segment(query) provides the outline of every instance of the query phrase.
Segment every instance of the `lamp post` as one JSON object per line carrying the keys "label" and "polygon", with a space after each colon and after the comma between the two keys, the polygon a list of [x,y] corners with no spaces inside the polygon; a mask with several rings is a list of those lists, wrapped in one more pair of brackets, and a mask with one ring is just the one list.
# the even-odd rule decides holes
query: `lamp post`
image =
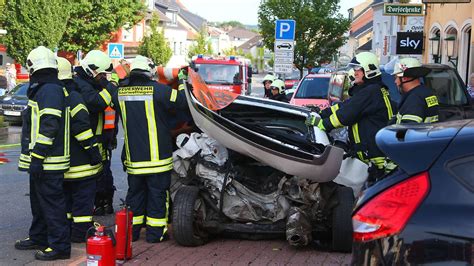
{"label": "lamp post", "polygon": [[432,49],[431,52],[433,59],[435,63],[440,63],[440,54],[439,56],[440,48],[440,36],[438,35],[435,36],[429,39],[431,41],[431,45]]}
{"label": "lamp post", "polygon": [[456,53],[456,37],[454,36],[449,36],[444,39],[446,42],[447,50],[448,62],[450,62],[456,69],[457,67],[458,61],[458,57]]}

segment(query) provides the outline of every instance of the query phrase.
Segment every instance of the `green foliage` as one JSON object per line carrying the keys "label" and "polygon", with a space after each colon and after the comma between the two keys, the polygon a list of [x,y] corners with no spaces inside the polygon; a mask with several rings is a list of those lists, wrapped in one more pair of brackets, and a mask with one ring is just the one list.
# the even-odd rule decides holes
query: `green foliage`
{"label": "green foliage", "polygon": [[4,116],[0,116],[0,128],[2,128],[6,126],[7,126],[4,121]]}
{"label": "green foliage", "polygon": [[266,0],[261,2],[258,13],[259,19],[259,26],[267,48],[273,50],[275,38],[275,20],[280,19],[293,19],[296,21],[295,44],[295,65],[301,72],[303,67],[311,67],[321,62],[330,61],[337,51],[337,49],[343,45],[346,39],[343,35],[349,28],[350,21],[338,13],[339,5],[340,0]]}
{"label": "green foliage", "polygon": [[218,27],[224,28],[228,27],[232,27],[233,28],[238,27],[245,28],[245,25],[238,21],[225,21],[227,22],[218,23]]}
{"label": "green foliage", "polygon": [[111,39],[111,33],[125,25],[134,25],[143,18],[145,7],[142,1],[130,0],[103,0],[99,1],[79,0],[72,1],[54,0],[8,0],[5,5],[3,11],[0,15],[0,23],[7,30],[7,34],[0,39],[2,43],[6,45],[9,55],[19,62],[25,62],[29,51],[38,46],[43,45],[53,49],[57,47],[61,50],[75,52],[80,49],[87,51],[98,48],[104,42]]}
{"label": "green foliage", "polygon": [[211,55],[212,53],[212,48],[210,43],[207,39],[208,34],[205,28],[203,27],[199,33],[196,42],[189,47],[188,57],[191,58],[196,55],[201,54],[206,54]]}
{"label": "green foliage", "polygon": [[0,20],[3,27],[7,30],[7,34],[1,37],[0,41],[6,46],[9,55],[18,62],[22,63],[26,62],[26,57],[30,51],[40,45],[43,45],[53,50],[57,47],[66,28],[67,22],[70,16],[69,11],[70,9],[66,1],[58,0],[8,0],[5,5],[3,11],[0,15]]}
{"label": "green foliage", "polygon": [[155,14],[154,14],[150,24],[151,34],[143,39],[142,43],[138,49],[138,54],[151,58],[156,65],[164,65],[168,62],[172,55],[172,51],[165,39],[163,32],[159,32],[157,28],[158,27],[159,17]]}
{"label": "green foliage", "polygon": [[111,33],[125,25],[134,25],[142,19],[146,8],[142,1],[130,0],[103,0],[99,1],[79,0],[68,1],[71,12],[71,17],[68,22],[66,30],[61,41],[60,49],[68,51],[75,52],[80,49],[84,51],[88,51],[97,48],[106,41],[110,40],[112,36]]}

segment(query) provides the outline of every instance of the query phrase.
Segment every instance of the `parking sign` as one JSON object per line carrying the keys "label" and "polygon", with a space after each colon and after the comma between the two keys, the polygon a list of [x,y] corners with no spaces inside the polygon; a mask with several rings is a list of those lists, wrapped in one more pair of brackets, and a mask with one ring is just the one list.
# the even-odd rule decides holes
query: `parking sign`
{"label": "parking sign", "polygon": [[278,40],[294,40],[295,36],[295,28],[296,24],[295,20],[282,19],[276,21],[275,35],[275,39]]}
{"label": "parking sign", "polygon": [[294,44],[295,30],[296,24],[294,20],[284,19],[276,21],[275,29],[274,60],[274,72],[282,74],[289,74],[293,71],[294,49]]}

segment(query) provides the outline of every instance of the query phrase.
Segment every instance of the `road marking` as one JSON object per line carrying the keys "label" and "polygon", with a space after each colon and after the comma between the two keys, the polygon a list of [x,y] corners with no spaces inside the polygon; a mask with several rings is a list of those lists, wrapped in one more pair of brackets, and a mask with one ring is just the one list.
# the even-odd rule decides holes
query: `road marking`
{"label": "road marking", "polygon": [[0,149],[14,147],[20,146],[21,144],[19,143],[15,143],[17,144],[10,144],[0,145]]}

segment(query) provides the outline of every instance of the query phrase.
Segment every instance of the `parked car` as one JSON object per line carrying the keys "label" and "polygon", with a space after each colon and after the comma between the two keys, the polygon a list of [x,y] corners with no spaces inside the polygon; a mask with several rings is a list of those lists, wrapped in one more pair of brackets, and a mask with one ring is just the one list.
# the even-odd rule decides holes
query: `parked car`
{"label": "parked car", "polygon": [[[421,80],[428,88],[432,89],[434,93],[438,98],[440,106],[440,121],[444,121],[474,118],[474,107],[464,83],[456,70],[446,65],[438,64],[425,64],[424,66],[431,69],[431,72]],[[339,71],[332,74],[331,80],[336,80],[343,81],[335,84],[331,82],[329,86],[328,100],[331,106],[333,102],[342,101],[348,98],[348,91],[350,86],[346,71]],[[389,90],[390,96],[396,103],[400,101],[401,96],[394,81],[394,78],[390,75],[391,71],[382,67],[382,80]],[[337,86],[342,83],[342,88]]]}
{"label": "parked car", "polygon": [[[285,84],[285,89],[291,89],[295,83],[300,81],[300,72],[298,69],[294,69],[292,73],[287,75],[282,76],[278,77],[283,80],[284,80]],[[308,74],[308,70],[307,69],[303,69],[303,77]]]}
{"label": "parked car", "polygon": [[322,109],[329,107],[329,102],[327,98],[327,95],[331,74],[308,74],[302,79],[297,88],[293,96],[290,101],[290,104],[301,106],[308,106],[306,107],[316,106]]}
{"label": "parked car", "polygon": [[28,99],[27,95],[26,95],[29,83],[23,83],[18,85],[10,92],[0,97],[0,115],[3,115],[5,121],[16,123],[21,123],[22,119],[21,116],[21,112],[27,107]]}
{"label": "parked car", "polygon": [[354,241],[353,246],[352,265],[472,265],[474,256],[473,244],[474,240],[474,156],[472,149],[474,142],[474,120],[468,119],[432,124],[391,126],[381,130],[376,137],[377,144],[384,153],[399,165],[399,169],[363,192],[356,205],[353,214]]}
{"label": "parked car", "polygon": [[299,82],[296,82],[290,89],[286,89],[285,92],[286,98],[287,96],[288,101],[290,101],[294,94],[298,86]]}

